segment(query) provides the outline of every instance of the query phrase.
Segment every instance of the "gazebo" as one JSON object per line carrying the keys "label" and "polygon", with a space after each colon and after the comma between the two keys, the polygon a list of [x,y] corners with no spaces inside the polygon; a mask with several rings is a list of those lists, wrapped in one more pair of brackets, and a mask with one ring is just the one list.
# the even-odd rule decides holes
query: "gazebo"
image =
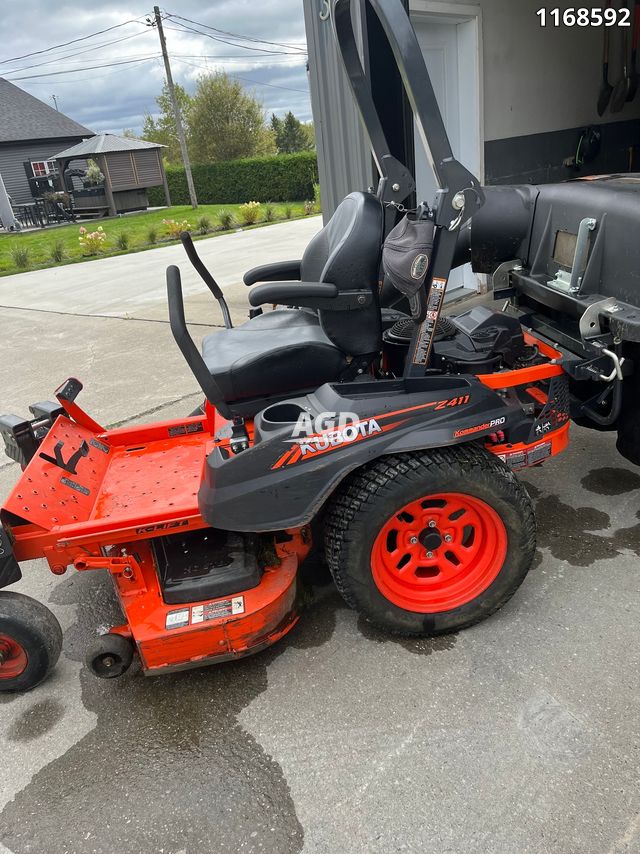
{"label": "gazebo", "polygon": [[[114,216],[121,213],[148,208],[147,188],[163,185],[167,207],[171,204],[165,171],[163,166],[161,150],[164,146],[152,142],[103,133],[90,138],[57,154],[54,158],[58,163],[58,172],[63,190],[73,195],[75,213],[99,214]],[[79,165],[85,167],[88,159],[95,160],[104,177],[102,184],[89,187],[79,185],[78,177],[83,174],[84,169],[71,168],[73,161],[82,161]]]}

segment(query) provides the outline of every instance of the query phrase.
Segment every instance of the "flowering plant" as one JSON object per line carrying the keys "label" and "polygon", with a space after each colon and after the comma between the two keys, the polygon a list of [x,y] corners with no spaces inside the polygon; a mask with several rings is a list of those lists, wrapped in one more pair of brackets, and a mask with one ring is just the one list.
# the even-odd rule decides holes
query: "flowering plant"
{"label": "flowering plant", "polygon": [[260,212],[260,203],[256,201],[249,201],[239,207],[239,211],[243,224],[250,225],[257,222]]}
{"label": "flowering plant", "polygon": [[101,186],[104,182],[104,175],[95,161],[91,159],[88,162],[88,166],[83,179],[83,184],[87,186]]}
{"label": "flowering plant", "polygon": [[178,222],[172,219],[163,219],[163,224],[165,227],[166,233],[172,238],[179,238],[182,232],[189,232],[192,228],[191,224],[187,221]]}
{"label": "flowering plant", "polygon": [[89,232],[85,227],[81,226],[79,230],[79,242],[85,256],[91,256],[96,255],[104,250],[104,243],[106,239],[106,234],[100,225],[95,232]]}

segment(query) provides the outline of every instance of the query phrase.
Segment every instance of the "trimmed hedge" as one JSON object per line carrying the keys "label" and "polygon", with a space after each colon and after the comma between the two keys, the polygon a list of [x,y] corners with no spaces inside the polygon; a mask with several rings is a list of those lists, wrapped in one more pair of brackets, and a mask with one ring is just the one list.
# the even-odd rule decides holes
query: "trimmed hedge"
{"label": "trimmed hedge", "polygon": [[[202,204],[230,204],[243,203],[254,200],[279,202],[309,200],[314,198],[313,186],[318,180],[317,158],[314,151],[291,154],[253,158],[209,164],[198,164],[191,166],[198,202]],[[184,168],[171,166],[166,169],[172,205],[189,205],[189,198]],[[155,187],[148,190],[149,202],[151,206],[165,205],[163,187]]]}

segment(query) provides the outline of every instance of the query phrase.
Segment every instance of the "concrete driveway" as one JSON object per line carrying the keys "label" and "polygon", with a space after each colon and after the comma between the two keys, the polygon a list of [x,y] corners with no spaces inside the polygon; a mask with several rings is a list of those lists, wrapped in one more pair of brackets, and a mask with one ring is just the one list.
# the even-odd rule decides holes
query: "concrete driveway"
{"label": "concrete driveway", "polygon": [[[113,683],[96,680],[83,669],[81,656],[97,628],[113,618],[114,599],[103,573],[69,574],[60,580],[35,561],[17,588],[50,604],[66,630],[64,653],[54,677],[30,695],[0,697],[0,848],[19,854],[201,854],[205,852],[304,852],[308,854],[391,852],[626,854],[640,851],[639,583],[638,574],[640,474],[616,455],[612,436],[574,428],[571,448],[562,458],[523,477],[536,502],[539,522],[539,547],[535,567],[514,599],[495,617],[461,634],[427,641],[404,641],[381,636],[345,607],[319,568],[315,599],[294,632],[272,650],[238,663],[148,680],[133,674]],[[87,382],[82,398],[96,416],[110,423],[185,413],[200,399],[162,318],[162,269],[180,250],[164,249],[140,255],[60,269],[54,290],[46,273],[0,280],[3,309],[5,359],[1,362],[3,407],[25,410],[28,402],[48,396],[56,383],[72,372]],[[245,292],[233,286],[243,268],[265,260],[296,256],[319,222],[307,220],[198,244],[212,267],[229,251],[225,282],[231,295]],[[19,472],[7,462],[0,470],[0,494],[6,494]],[[219,323],[215,309],[207,308],[206,322]]]}

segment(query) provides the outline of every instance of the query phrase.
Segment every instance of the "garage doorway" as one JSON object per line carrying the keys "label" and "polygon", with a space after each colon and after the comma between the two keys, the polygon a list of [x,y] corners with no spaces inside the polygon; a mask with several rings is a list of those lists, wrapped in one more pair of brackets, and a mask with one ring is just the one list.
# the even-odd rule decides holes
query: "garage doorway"
{"label": "garage doorway", "polygon": [[[444,4],[427,0],[410,0],[411,17],[426,63],[455,157],[483,182],[483,140],[481,103],[482,81],[481,48],[481,7]],[[415,165],[418,200],[433,201],[436,189],[435,179],[426,154],[416,131],[415,136]],[[475,292],[478,288],[478,279],[468,266],[452,272],[447,293],[449,299],[464,296],[464,289]]]}

